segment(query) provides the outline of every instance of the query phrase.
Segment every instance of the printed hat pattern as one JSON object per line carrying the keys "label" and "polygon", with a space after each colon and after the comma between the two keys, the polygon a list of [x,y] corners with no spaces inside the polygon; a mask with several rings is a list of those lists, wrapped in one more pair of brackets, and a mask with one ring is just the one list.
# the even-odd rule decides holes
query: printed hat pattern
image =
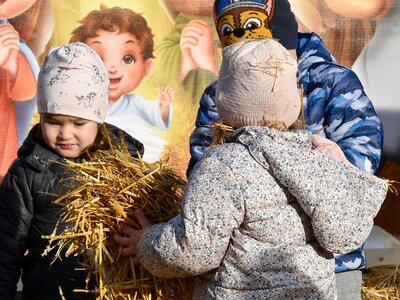
{"label": "printed hat pattern", "polygon": [[38,75],[38,81],[37,104],[39,113],[55,114],[59,114],[77,117],[97,122],[98,123],[103,123],[109,106],[108,97],[108,93],[109,81],[106,69],[99,55],[82,42],[67,44],[60,47],[53,47],[49,52]]}
{"label": "printed hat pattern", "polygon": [[219,1],[215,1],[214,10],[214,14],[216,19],[218,19],[226,12],[232,9],[237,8],[244,8],[242,7],[251,8],[256,8],[267,11],[270,16],[272,12],[272,5],[274,4],[273,0],[267,0],[269,1],[261,0],[221,0]]}
{"label": "printed hat pattern", "polygon": [[253,40],[244,40],[223,49],[223,58],[216,93],[216,105],[222,123],[237,128],[244,126],[271,126],[275,125],[279,128],[289,128],[298,118],[301,107],[301,99],[297,83],[297,73],[298,67],[296,59],[279,43],[271,38]]}
{"label": "printed hat pattern", "polygon": [[[287,0],[216,0],[214,3],[214,18],[220,40],[223,47],[227,46],[244,39],[261,38],[273,38],[277,40],[287,49],[297,49],[297,35],[298,25],[289,3]],[[255,14],[250,14],[250,12],[255,12]]]}

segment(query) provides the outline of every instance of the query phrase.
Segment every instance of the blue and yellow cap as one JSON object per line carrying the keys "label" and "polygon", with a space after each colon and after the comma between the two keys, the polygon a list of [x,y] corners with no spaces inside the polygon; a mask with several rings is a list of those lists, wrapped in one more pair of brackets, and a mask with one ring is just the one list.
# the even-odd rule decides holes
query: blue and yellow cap
{"label": "blue and yellow cap", "polygon": [[288,50],[297,48],[297,35],[298,25],[289,3],[288,0],[216,0],[214,3],[214,17],[216,25],[220,19],[220,18],[235,10],[253,10],[264,11],[268,17],[268,26],[274,39],[276,39]]}

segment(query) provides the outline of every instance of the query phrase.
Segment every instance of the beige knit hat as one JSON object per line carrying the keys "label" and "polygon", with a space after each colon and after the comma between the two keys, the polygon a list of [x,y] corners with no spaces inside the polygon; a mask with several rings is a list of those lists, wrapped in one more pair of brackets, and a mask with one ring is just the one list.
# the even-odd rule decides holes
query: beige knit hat
{"label": "beige knit hat", "polygon": [[44,62],[38,77],[38,81],[37,104],[39,113],[59,114],[77,117],[97,122],[98,123],[103,123],[109,106],[108,97],[108,93],[109,81],[106,69],[99,55],[86,45],[82,43],[73,43],[58,47],[53,47],[50,51]]}
{"label": "beige knit hat", "polygon": [[297,85],[297,74],[298,66],[295,58],[277,41],[268,38],[259,40],[244,40],[223,49],[223,58],[216,93],[216,104],[222,123],[238,128],[244,126],[274,124],[283,124],[287,128],[293,124],[299,116],[301,105],[300,95]]}

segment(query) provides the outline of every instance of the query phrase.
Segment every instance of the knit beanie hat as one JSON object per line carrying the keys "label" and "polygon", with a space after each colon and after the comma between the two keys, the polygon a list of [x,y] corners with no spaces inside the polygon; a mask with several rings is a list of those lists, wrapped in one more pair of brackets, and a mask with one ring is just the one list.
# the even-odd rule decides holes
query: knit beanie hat
{"label": "knit beanie hat", "polygon": [[[295,16],[291,10],[290,4],[288,0],[216,0],[214,3],[214,18],[220,40],[223,47],[230,45],[244,39],[264,38],[267,37],[276,39],[287,49],[297,49],[297,37],[298,25]],[[257,12],[256,14],[249,14],[250,11]]]}
{"label": "knit beanie hat", "polygon": [[53,47],[49,52],[38,75],[38,80],[37,103],[39,113],[55,114],[59,114],[77,117],[97,122],[98,123],[103,123],[109,106],[108,97],[108,93],[109,81],[106,69],[99,55],[86,45],[82,43],[72,43],[59,47]]}
{"label": "knit beanie hat", "polygon": [[299,115],[301,106],[301,100],[296,78],[298,67],[296,59],[278,42],[269,38],[260,40],[244,40],[223,49],[223,58],[219,76],[216,94],[216,104],[219,115],[223,124],[238,128],[243,126],[277,124],[281,124],[288,128],[295,122]]}

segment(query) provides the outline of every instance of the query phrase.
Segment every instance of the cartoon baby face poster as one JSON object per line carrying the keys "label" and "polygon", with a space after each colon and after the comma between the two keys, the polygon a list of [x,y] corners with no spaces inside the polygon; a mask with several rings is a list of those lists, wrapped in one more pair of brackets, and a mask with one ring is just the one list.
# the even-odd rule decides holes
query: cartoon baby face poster
{"label": "cartoon baby face poster", "polygon": [[[184,177],[190,157],[189,146],[189,137],[194,128],[200,98],[205,88],[217,79],[221,56],[221,44],[216,28],[230,30],[228,23],[214,25],[213,10],[214,0],[148,0],[144,1],[118,0],[52,0],[31,1],[21,10],[22,1],[2,0],[0,7],[13,3],[16,14],[0,16],[2,20],[0,33],[13,31],[12,51],[0,44],[1,106],[11,107],[9,115],[2,111],[0,122],[9,124],[7,131],[0,125],[0,138],[4,141],[14,140],[10,156],[0,146],[0,160],[9,163],[16,157],[17,141],[25,138],[27,130],[18,131],[18,124],[28,120],[30,126],[37,121],[30,107],[17,108],[16,100],[27,100],[34,104],[35,76],[43,59],[43,53],[51,47],[73,41],[85,42],[102,57],[110,77],[109,99],[111,106],[107,121],[120,127],[145,144],[145,160],[152,161],[162,158],[168,158],[171,165]],[[299,31],[311,31],[320,35],[339,63],[353,69],[359,77],[374,105],[384,127],[385,140],[380,175],[400,182],[400,138],[398,129],[400,117],[400,90],[396,87],[400,79],[400,71],[394,67],[400,59],[400,52],[396,50],[400,40],[397,36],[400,31],[400,0],[289,0],[299,25]],[[394,237],[400,239],[399,201],[388,199],[377,218],[377,223]],[[21,59],[19,75],[27,77],[24,82],[33,82],[30,89],[24,88],[25,95],[13,95],[18,89],[10,90],[10,86],[17,87],[18,81],[10,85],[6,60]],[[34,25],[30,36],[23,36],[26,29],[11,28],[14,20],[24,20]],[[259,19],[249,22],[250,29],[257,25]],[[23,117],[24,112],[30,114],[29,118]],[[262,16],[268,19],[268,14],[263,12]],[[23,52],[25,47],[33,50]],[[266,25],[260,29],[269,30]]]}

